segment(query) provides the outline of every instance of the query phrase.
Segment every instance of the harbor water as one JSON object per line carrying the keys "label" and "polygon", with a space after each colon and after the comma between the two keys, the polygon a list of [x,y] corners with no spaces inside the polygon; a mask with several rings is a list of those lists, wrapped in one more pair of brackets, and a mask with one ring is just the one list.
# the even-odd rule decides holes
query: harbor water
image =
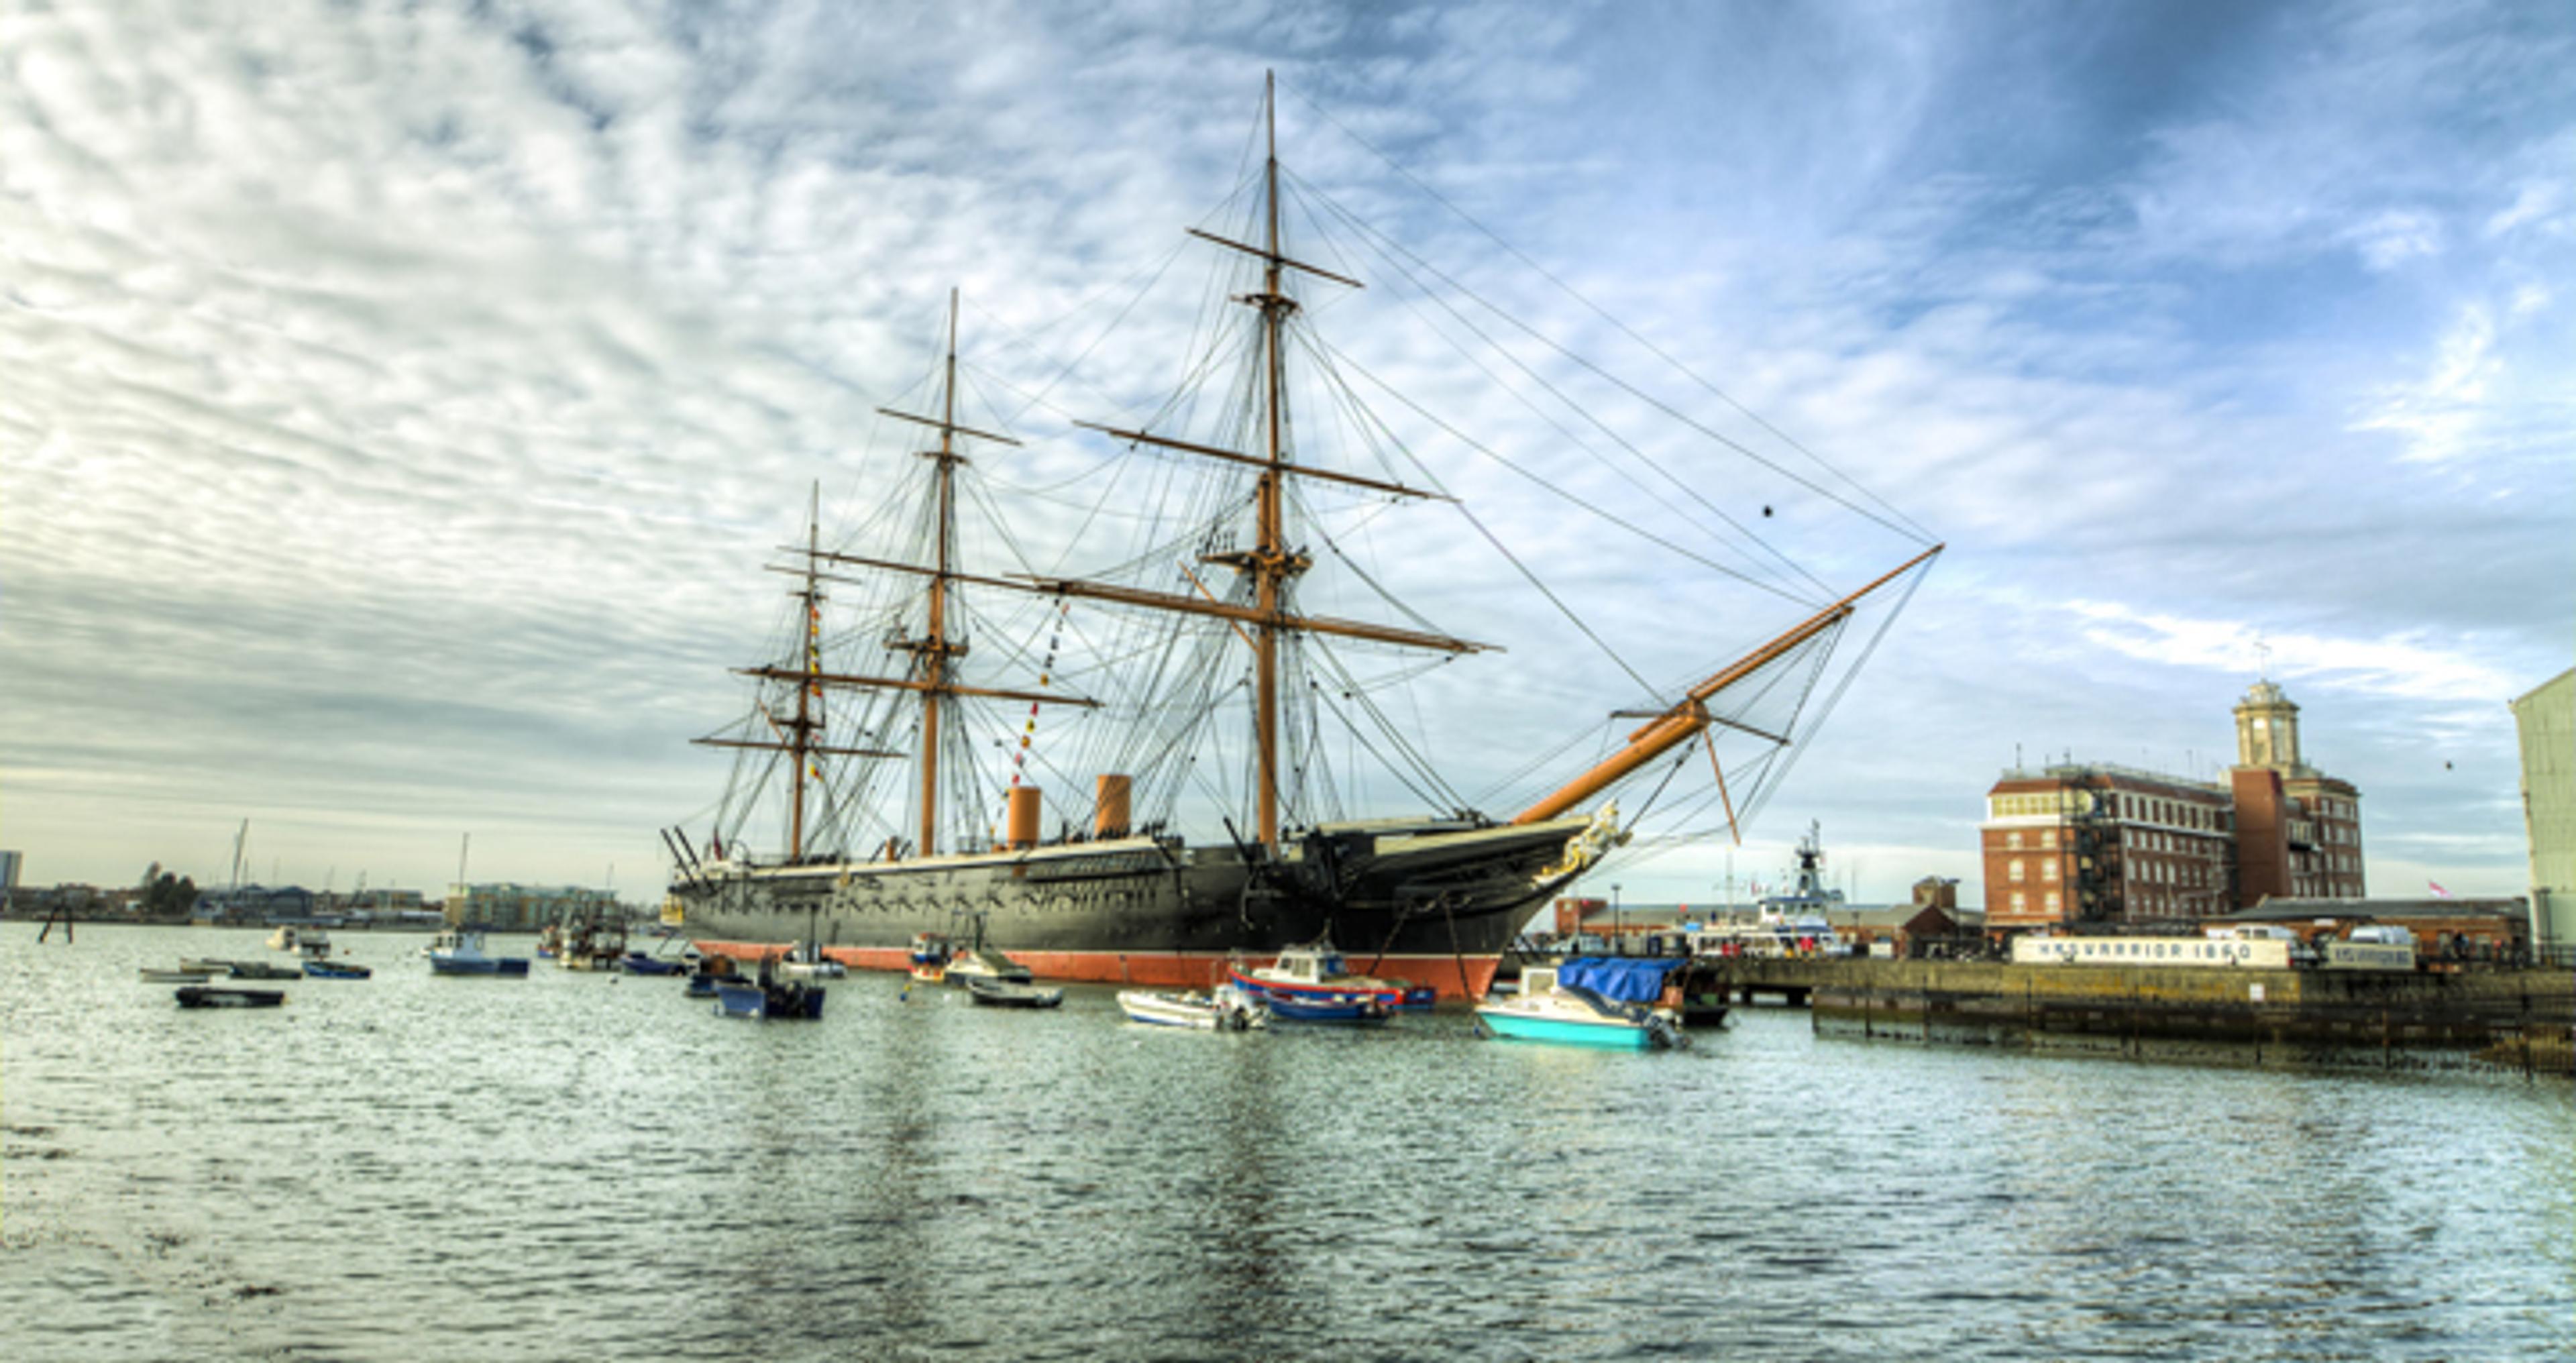
{"label": "harbor water", "polygon": [[1678,1053],[1626,1054],[1478,1040],[1466,1013],[1402,1017],[1380,1030],[1199,1034],[1124,1024],[1107,989],[1075,988],[1053,1013],[976,1009],[956,993],[871,974],[833,983],[825,1019],[811,1026],[723,1021],[668,979],[564,973],[541,961],[526,980],[432,978],[414,935],[339,934],[371,981],[292,981],[282,1010],[184,1011],[136,970],[196,956],[283,960],[249,932],[84,926],[73,946],[0,927],[0,1307],[10,1359],[1586,1359],[2535,1358],[2576,1356],[2576,1101],[2563,1079],[2268,1072],[1815,1037],[1803,1012],[1748,1009]]}

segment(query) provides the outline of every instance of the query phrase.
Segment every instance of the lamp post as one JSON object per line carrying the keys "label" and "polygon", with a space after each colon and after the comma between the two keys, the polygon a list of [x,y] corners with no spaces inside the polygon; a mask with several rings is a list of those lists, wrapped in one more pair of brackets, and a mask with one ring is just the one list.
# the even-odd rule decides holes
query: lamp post
{"label": "lamp post", "polygon": [[1624,926],[1620,906],[1620,886],[1615,884],[1611,887],[1613,894],[1614,924],[1614,955],[1625,956]]}

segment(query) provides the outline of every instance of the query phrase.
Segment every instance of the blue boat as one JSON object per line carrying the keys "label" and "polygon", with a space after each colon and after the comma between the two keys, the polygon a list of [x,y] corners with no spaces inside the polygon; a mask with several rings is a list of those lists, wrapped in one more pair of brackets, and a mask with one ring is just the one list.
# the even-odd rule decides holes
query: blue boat
{"label": "blue boat", "polygon": [[343,962],[329,962],[317,960],[307,960],[302,963],[302,971],[305,976],[318,979],[341,980],[361,980],[371,978],[372,971],[369,967]]}
{"label": "blue boat", "polygon": [[528,975],[529,961],[525,958],[495,957],[484,950],[484,934],[478,930],[456,929],[440,933],[426,950],[433,972],[440,975],[522,977]]}
{"label": "blue boat", "polygon": [[783,981],[765,977],[758,979],[718,979],[715,985],[716,1015],[754,1020],[819,1020],[823,1011],[826,991],[823,986],[795,980]]}
{"label": "blue boat", "polygon": [[1263,1003],[1274,1019],[1290,1022],[1357,1024],[1383,1023],[1394,1011],[1381,997],[1367,993],[1329,994],[1304,992],[1293,995],[1268,995]]}
{"label": "blue boat", "polygon": [[1437,995],[1430,988],[1418,988],[1402,980],[1386,980],[1350,973],[1341,954],[1326,941],[1284,949],[1271,965],[1248,969],[1240,960],[1228,964],[1228,983],[1263,1003],[1279,1019],[1289,1021],[1361,1023],[1381,1021],[1401,1009],[1428,1010]]}
{"label": "blue boat", "polygon": [[681,961],[655,957],[643,951],[631,951],[623,958],[622,969],[630,975],[665,976],[684,974],[688,967]]}

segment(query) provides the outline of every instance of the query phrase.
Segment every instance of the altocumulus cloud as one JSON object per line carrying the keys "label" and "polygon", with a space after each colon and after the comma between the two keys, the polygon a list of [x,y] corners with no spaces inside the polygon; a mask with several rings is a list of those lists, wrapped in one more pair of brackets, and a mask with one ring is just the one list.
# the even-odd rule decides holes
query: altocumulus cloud
{"label": "altocumulus cloud", "polygon": [[[873,408],[914,381],[949,285],[1039,373],[1074,358],[1048,321],[1162,258],[1232,185],[1260,71],[1280,70],[1300,174],[1431,247],[1484,251],[1474,282],[1572,334],[1585,315],[1416,199],[1301,102],[1309,99],[1955,546],[1738,864],[1760,866],[1812,815],[1877,896],[1919,873],[1970,874],[1979,794],[2015,746],[2206,769],[2262,640],[2310,718],[2310,749],[2364,789],[2377,879],[2509,892],[2522,880],[2507,697],[2565,667],[2576,596],[2570,306],[2573,19],[2549,5],[2178,6],[2057,13],[1932,6],[1862,24],[1835,7],[1271,6],[673,7],[587,4],[127,5],[0,11],[0,748],[7,831],[37,879],[126,880],[155,857],[214,874],[237,818],[287,878],[442,883],[469,828],[477,876],[649,883],[656,826],[703,810],[719,774],[680,742],[730,714],[730,681],[777,605],[755,567],[796,525],[809,481],[846,509],[891,468],[865,448]],[[1633,699],[1613,676],[1568,667],[1494,685],[1481,728],[1542,732]],[[1606,634],[1654,635],[1676,600],[1644,566],[1600,558],[1573,569]],[[1722,854],[1686,848],[1626,872],[1629,899],[1704,897]],[[1448,411],[1469,400],[1423,356],[1365,339],[1351,353]],[[1848,584],[1888,555],[1791,518],[1826,574]],[[1724,619],[1640,662],[1673,676],[1758,623]],[[1148,374],[1099,364],[1081,377],[1114,406],[1146,401]],[[1580,533],[1502,511],[1506,532],[1579,547]],[[1738,505],[1763,491],[1711,463],[1702,491]],[[1601,496],[1652,520],[1649,492],[1602,482]]]}

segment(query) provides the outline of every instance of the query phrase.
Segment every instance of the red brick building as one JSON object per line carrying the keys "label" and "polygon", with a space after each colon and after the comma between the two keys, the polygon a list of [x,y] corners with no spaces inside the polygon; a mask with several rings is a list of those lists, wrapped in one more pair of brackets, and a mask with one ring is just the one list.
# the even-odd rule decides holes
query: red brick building
{"label": "red brick building", "polygon": [[1988,819],[1980,826],[1988,929],[2001,933],[2083,923],[2177,925],[2222,915],[2272,896],[2355,899],[2364,893],[2357,790],[2306,765],[2299,756],[2297,707],[2269,680],[2258,682],[2236,709],[2240,761],[2225,785],[2106,764],[2073,764],[2005,773],[1988,794]]}

